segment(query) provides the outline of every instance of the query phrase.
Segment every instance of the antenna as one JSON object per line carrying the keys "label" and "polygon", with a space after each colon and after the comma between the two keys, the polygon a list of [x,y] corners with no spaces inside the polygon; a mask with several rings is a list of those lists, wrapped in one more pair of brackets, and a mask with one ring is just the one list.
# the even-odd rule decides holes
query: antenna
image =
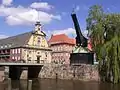
{"label": "antenna", "polygon": [[[37,11],[38,11],[38,21],[36,22],[40,22],[40,19],[39,14],[40,16],[39,11],[39,7]],[[40,2],[40,0],[37,1]]]}
{"label": "antenna", "polygon": [[38,10],[36,9],[38,13],[36,14],[38,14],[37,21],[38,22],[40,22],[39,13],[39,8]]}

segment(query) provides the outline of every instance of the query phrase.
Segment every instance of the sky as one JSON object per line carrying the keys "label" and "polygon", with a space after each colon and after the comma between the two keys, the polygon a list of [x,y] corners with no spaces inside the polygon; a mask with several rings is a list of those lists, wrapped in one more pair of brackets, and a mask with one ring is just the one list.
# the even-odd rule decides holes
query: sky
{"label": "sky", "polygon": [[34,30],[34,26],[35,22],[39,20],[41,22],[42,26],[42,30],[46,33],[47,37],[49,37],[53,34],[59,34],[64,33],[71,37],[75,37],[75,32],[72,19],[71,16],[71,12],[73,11],[73,7],[74,8],[77,15],[78,20],[81,28],[84,35],[87,35],[86,24],[86,19],[88,15],[89,8],[94,5],[97,4],[102,6],[105,12],[110,13],[120,13],[120,1],[118,0],[0,0],[0,38],[3,38],[27,32]]}

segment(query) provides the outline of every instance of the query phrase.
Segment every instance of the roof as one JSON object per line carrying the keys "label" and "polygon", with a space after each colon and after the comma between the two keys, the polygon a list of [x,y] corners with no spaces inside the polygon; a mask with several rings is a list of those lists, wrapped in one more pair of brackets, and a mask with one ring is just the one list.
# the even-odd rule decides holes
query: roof
{"label": "roof", "polygon": [[11,48],[15,47],[19,47],[25,45],[28,41],[30,37],[32,34],[32,32],[29,32],[25,33],[14,36],[3,39],[0,39],[0,46],[5,45],[11,45]]}
{"label": "roof", "polygon": [[48,40],[49,44],[64,44],[62,43],[66,44],[70,44],[75,45],[76,43],[75,39],[71,38],[70,39],[67,35],[63,34],[58,34],[60,35],[52,35],[49,41]]}

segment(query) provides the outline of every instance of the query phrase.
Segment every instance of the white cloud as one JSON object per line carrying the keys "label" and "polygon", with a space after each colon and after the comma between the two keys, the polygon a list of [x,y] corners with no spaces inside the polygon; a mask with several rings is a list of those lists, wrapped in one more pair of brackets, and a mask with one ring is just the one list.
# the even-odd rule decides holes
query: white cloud
{"label": "white cloud", "polygon": [[2,0],[2,5],[6,5],[7,6],[12,5],[10,4],[14,1],[12,0]]}
{"label": "white cloud", "polygon": [[0,35],[0,39],[3,39],[9,37],[6,35]]}
{"label": "white cloud", "polygon": [[89,30],[83,30],[82,33],[85,37],[87,37],[88,31]]}
{"label": "white cloud", "polygon": [[53,6],[48,4],[47,2],[35,2],[30,5],[31,8],[40,9],[45,9],[49,10],[53,8]]}
{"label": "white cloud", "polygon": [[63,29],[53,30],[49,30],[45,31],[46,35],[48,35],[47,38],[50,39],[51,35],[64,34],[68,35],[69,36],[75,37],[76,33],[74,29],[72,28],[65,28],[67,29]]}
{"label": "white cloud", "polygon": [[[55,35],[60,34],[65,34],[73,38],[77,37],[76,36],[76,32],[74,28],[67,28],[65,29],[57,30],[53,30],[49,31],[51,30],[46,31],[47,35],[53,35],[51,34]],[[82,35],[86,37],[87,38],[88,31],[87,30],[83,30],[82,33]],[[49,39],[51,36],[48,36]]]}
{"label": "white cloud", "polygon": [[[24,24],[28,25],[34,23],[38,20],[38,12],[34,9],[32,9],[28,11],[23,13],[20,13],[16,15],[11,16],[13,15],[7,17],[6,22],[11,25],[24,25]],[[59,20],[62,18],[58,15],[55,15],[57,16],[50,14],[49,14],[45,12],[39,11],[39,14],[40,22],[46,24],[52,21],[52,19],[55,19]]]}
{"label": "white cloud", "polygon": [[[49,34],[54,34],[52,35],[61,34],[72,35],[70,34],[76,35],[76,30],[73,28],[65,28],[67,29],[55,30],[48,31]],[[88,32],[88,30],[83,30],[82,33],[85,37],[87,36]]]}
{"label": "white cloud", "polygon": [[50,23],[53,19],[57,20],[61,20],[61,16],[59,15],[55,15],[48,13],[44,11],[39,11],[39,15],[38,12],[36,9],[30,8],[31,7],[26,8],[22,6],[13,7],[9,7],[2,5],[0,7],[0,16],[4,16],[6,18],[6,22],[10,25],[27,25],[35,23],[37,20],[38,22],[38,16],[40,21],[40,22],[44,24]]}
{"label": "white cloud", "polygon": [[51,18],[59,20],[61,20],[61,16],[59,15],[52,15],[51,13]]}
{"label": "white cloud", "polygon": [[15,15],[17,14],[26,12],[30,10],[30,8],[24,8],[23,6],[13,7],[8,7],[1,5],[0,8],[0,16],[4,16]]}
{"label": "white cloud", "polygon": [[6,18],[6,22],[10,25],[20,25],[25,24],[22,22],[24,21],[13,16],[9,16]]}
{"label": "white cloud", "polygon": [[53,29],[52,34],[56,35],[57,34],[67,34],[65,35],[75,34],[75,29],[71,28],[66,28],[68,29],[58,30],[54,30]]}

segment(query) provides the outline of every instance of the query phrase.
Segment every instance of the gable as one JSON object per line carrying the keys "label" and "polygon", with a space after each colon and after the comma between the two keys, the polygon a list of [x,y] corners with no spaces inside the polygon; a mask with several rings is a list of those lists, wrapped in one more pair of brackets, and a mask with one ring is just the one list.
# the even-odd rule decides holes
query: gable
{"label": "gable", "polygon": [[46,47],[47,49],[48,45],[48,44],[44,34],[41,32],[38,34],[39,33],[32,34],[32,35],[29,40],[27,44],[32,47],[43,48],[41,47]]}

